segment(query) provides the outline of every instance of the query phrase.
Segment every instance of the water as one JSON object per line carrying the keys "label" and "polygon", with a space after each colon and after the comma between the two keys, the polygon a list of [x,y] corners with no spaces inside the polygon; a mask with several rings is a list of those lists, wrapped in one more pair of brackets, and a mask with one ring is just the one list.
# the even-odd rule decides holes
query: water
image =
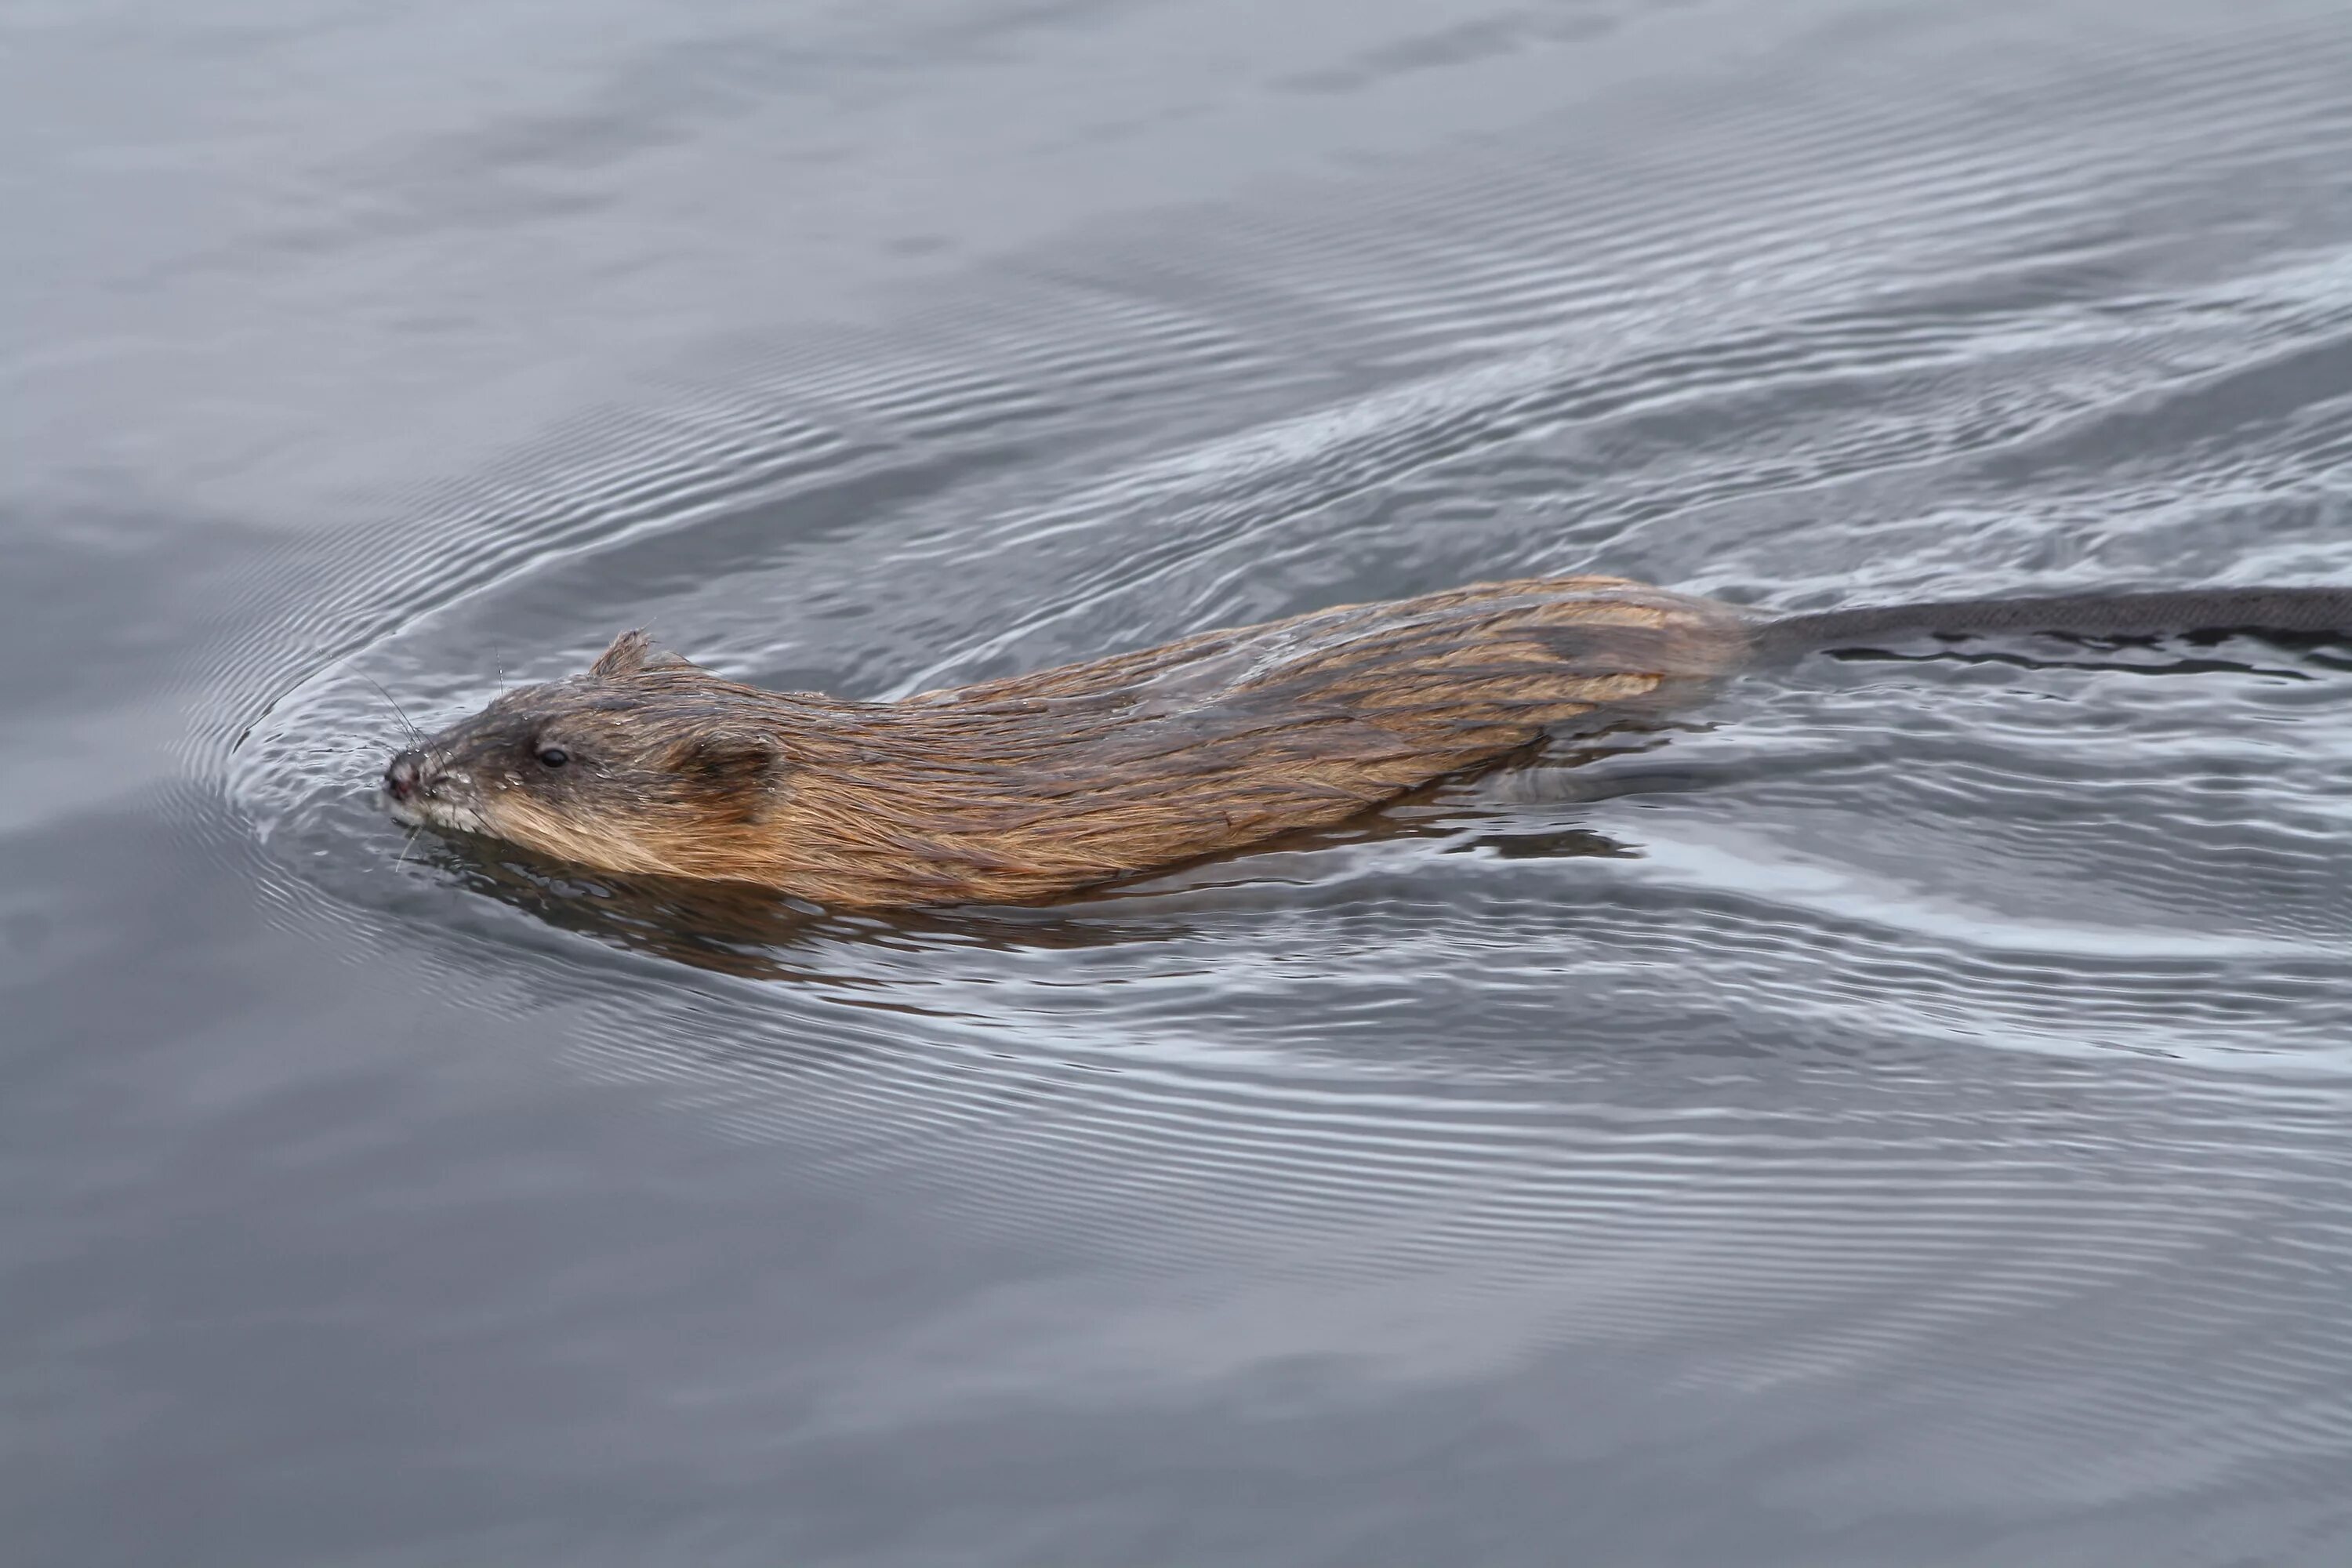
{"label": "water", "polygon": [[1510,782],[1450,789],[1375,822],[1055,910],[789,921],[614,899],[403,836],[366,797],[397,729],[377,686],[429,725],[645,624],[727,674],[872,697],[1149,643],[1200,627],[1524,572],[1599,569],[1779,606],[2112,584],[2352,580],[2352,17],[2324,2],[1461,4],[438,5],[20,5],[0,18],[8,236],[0,269],[0,1537],[28,1564],[953,1563],[2336,1564],[2352,1559],[2352,1040],[2345,660],[2249,643],[1806,663]]}

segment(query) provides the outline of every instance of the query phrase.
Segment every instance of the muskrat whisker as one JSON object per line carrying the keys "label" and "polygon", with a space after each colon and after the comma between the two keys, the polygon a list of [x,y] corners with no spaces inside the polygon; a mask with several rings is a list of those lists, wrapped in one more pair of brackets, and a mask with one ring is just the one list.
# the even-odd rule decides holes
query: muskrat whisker
{"label": "muskrat whisker", "polygon": [[424,829],[424,824],[420,822],[411,831],[404,841],[403,848],[395,862],[395,872],[403,868],[411,851]]}
{"label": "muskrat whisker", "polygon": [[406,731],[412,742],[420,746],[425,742],[425,738],[390,693],[373,678],[362,672],[362,679],[376,690],[390,706]]}

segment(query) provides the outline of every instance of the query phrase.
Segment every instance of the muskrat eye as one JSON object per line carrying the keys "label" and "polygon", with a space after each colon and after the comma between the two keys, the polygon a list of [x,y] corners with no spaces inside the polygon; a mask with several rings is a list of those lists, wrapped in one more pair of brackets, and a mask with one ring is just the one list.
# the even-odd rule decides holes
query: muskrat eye
{"label": "muskrat eye", "polygon": [[540,750],[537,754],[538,762],[550,768],[559,768],[570,762],[570,753],[562,747],[549,746]]}

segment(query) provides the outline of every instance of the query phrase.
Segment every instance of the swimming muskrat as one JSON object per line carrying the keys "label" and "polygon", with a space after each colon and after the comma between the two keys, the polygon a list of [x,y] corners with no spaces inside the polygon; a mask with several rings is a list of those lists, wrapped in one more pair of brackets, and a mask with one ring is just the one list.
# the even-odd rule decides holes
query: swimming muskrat
{"label": "swimming muskrat", "polygon": [[391,761],[383,789],[400,821],[486,835],[605,872],[752,883],[829,906],[870,908],[1032,902],[1349,817],[1426,783],[1505,758],[1559,732],[1596,729],[1685,700],[1709,680],[1767,660],[1875,639],[2038,632],[2121,637],[2200,632],[2331,633],[2352,629],[2352,589],[2260,588],[1963,601],[1767,617],[1731,605],[1599,575],[1502,582],[1198,634],[1150,649],[877,703],[765,690],[723,679],[628,631],[580,676],[515,689]]}

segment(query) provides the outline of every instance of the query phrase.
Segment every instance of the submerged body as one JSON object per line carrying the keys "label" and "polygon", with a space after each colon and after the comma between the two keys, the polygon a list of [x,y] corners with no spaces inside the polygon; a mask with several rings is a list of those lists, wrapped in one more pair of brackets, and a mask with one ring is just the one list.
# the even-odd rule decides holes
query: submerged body
{"label": "submerged body", "polygon": [[725,680],[626,633],[584,675],[513,691],[392,762],[383,786],[394,816],[408,823],[488,835],[602,871],[755,884],[835,908],[1035,902],[1351,816],[1431,781],[1499,760],[1559,732],[1595,729],[1672,705],[1761,655],[1897,632],[2052,629],[2118,635],[2200,629],[2332,630],[2352,619],[2336,590],[2288,590],[1980,602],[1765,620],[1728,605],[1602,576],[1503,582],[1192,636],[1159,647],[881,703],[769,691]]}

